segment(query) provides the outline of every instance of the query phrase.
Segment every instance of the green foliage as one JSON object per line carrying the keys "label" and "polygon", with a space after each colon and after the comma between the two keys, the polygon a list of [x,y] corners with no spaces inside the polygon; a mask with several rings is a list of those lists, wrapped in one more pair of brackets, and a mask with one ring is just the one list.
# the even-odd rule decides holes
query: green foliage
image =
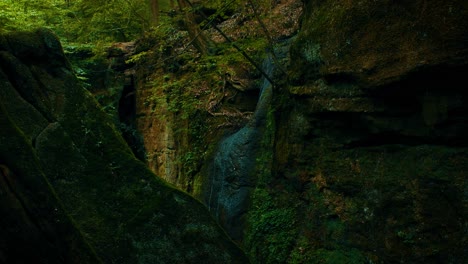
{"label": "green foliage", "polygon": [[133,39],[142,34],[143,31],[149,28],[149,9],[145,0],[138,0],[134,1],[124,0],[113,0],[109,1],[97,0],[81,0],[73,1],[68,5],[65,1],[49,0],[36,1],[26,0],[2,0],[0,3],[0,31],[30,30],[39,27],[47,27],[52,29],[61,37],[62,41],[71,42],[91,43],[121,41],[128,41]]}
{"label": "green foliage", "polygon": [[[169,111],[176,114],[183,119],[187,119],[197,111],[207,107],[207,96],[221,91],[225,85],[223,79],[229,67],[247,63],[245,57],[230,44],[219,44],[215,55],[200,56],[192,53],[190,41],[186,32],[177,28],[178,17],[163,16],[160,25],[147,32],[141,46],[145,46],[148,41],[146,49],[140,50],[126,62],[131,63],[139,63],[143,62],[161,67],[165,70],[151,83],[153,94],[147,101],[152,104],[166,106]],[[245,50],[249,50],[249,55],[260,61],[266,45],[266,41],[262,39],[245,39],[236,44]]]}
{"label": "green foliage", "polygon": [[346,250],[347,251],[341,250],[334,250],[320,249],[313,252],[311,260],[313,261],[308,263],[327,264],[361,264],[368,263],[365,257],[362,256],[358,250],[354,249]]}
{"label": "green foliage", "polygon": [[65,13],[60,4],[50,0],[41,1],[21,0],[1,0],[0,3],[0,27],[0,32],[6,32],[16,30],[31,30],[38,27],[43,27],[45,26],[52,27],[61,23]]}
{"label": "green foliage", "polygon": [[248,214],[249,224],[246,241],[246,247],[250,252],[250,254],[256,263],[285,263],[288,258],[295,239],[296,229],[296,207],[283,204],[267,190],[263,189],[255,189],[253,196],[253,205]]}
{"label": "green foliage", "polygon": [[414,229],[413,227],[409,227],[404,230],[401,230],[397,231],[397,236],[404,241],[402,242],[406,244],[408,245],[416,243],[415,242],[415,238],[417,235],[418,230]]}
{"label": "green foliage", "polygon": [[149,56],[147,51],[143,51],[143,52],[138,53],[131,56],[130,57],[126,62],[128,64],[139,63],[143,61],[144,61],[145,57]]}
{"label": "green foliage", "polygon": [[[71,9],[75,17],[75,24],[70,24],[73,28],[77,39],[83,42],[88,41],[95,42],[99,40],[118,41],[128,41],[141,34],[143,30],[149,26],[149,15],[147,10],[146,1],[128,1],[124,0],[100,1],[81,0],[76,2]],[[92,26],[84,26],[85,23]],[[65,32],[73,36],[69,32]]]}
{"label": "green foliage", "polygon": [[252,195],[252,204],[247,216],[247,226],[245,242],[245,248],[252,258],[254,263],[287,263],[292,249],[294,245],[298,231],[297,218],[298,220],[298,205],[297,198],[294,194],[286,195],[275,190],[270,189],[271,184],[274,180],[272,174],[273,148],[275,132],[275,118],[273,109],[269,109],[267,113],[267,120],[263,138],[261,142],[261,150],[256,160],[257,182],[257,186]]}
{"label": "green foliage", "polygon": [[175,114],[183,120],[187,120],[193,114],[201,107],[201,101],[194,97],[189,88],[188,84],[189,80],[183,79],[177,80],[174,78],[172,78],[162,83],[157,82],[153,83],[153,94],[148,100],[157,107],[157,106],[166,108],[169,112]]}

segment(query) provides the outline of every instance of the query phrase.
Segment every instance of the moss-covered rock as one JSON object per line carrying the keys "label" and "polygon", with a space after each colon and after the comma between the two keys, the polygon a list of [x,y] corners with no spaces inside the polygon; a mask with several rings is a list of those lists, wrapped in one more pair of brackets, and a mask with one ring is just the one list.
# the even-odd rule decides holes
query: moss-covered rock
{"label": "moss-covered rock", "polygon": [[[387,1],[303,0],[304,12],[299,33],[292,46],[287,78],[279,77],[270,106],[262,109],[268,111],[262,138],[256,147],[255,170],[242,170],[252,178],[252,203],[246,215],[244,202],[238,208],[243,217],[235,218],[237,239],[240,225],[246,228],[242,245],[257,263],[467,263],[466,215],[467,211],[466,177],[468,154],[467,127],[468,95],[463,85],[468,67],[466,1]],[[112,136],[111,126],[104,126],[90,105],[79,103],[67,109],[68,117],[58,120],[48,111],[15,121],[30,137],[43,163],[50,164],[59,159],[68,161],[68,168],[51,165],[44,166],[58,195],[68,202],[71,218],[77,219],[86,240],[100,246],[113,231],[118,230],[110,248],[122,248],[128,259],[137,254],[142,261],[183,262],[185,257],[172,249],[203,234],[205,242],[218,231],[211,226],[197,223],[187,224],[183,218],[166,228],[165,219],[178,219],[179,215],[169,208],[188,203],[184,210],[198,214],[188,202],[164,188],[154,195],[156,181],[142,177],[147,174],[145,167],[135,166],[127,150],[117,153],[125,145]],[[252,103],[258,99],[258,94],[243,94],[237,85],[249,78],[253,88],[260,74],[246,64],[243,58],[212,28],[205,31],[218,46],[217,54],[205,58],[190,47],[188,33],[167,24],[137,43],[136,53],[130,60],[136,63],[137,124],[144,137],[151,169],[160,172],[160,176],[201,197],[210,195],[210,175],[220,175],[232,180],[238,173],[210,170],[206,163],[218,153],[215,146],[224,136],[232,134],[248,122],[235,111],[252,112],[254,103],[240,106],[237,98],[248,98]],[[267,36],[248,5],[228,19],[224,17],[214,22],[251,56],[258,59],[271,40],[282,39],[296,32],[298,24],[295,18],[301,8],[299,0],[258,2],[259,13],[272,37]],[[238,158],[252,154],[250,150],[243,149],[220,163],[225,164]],[[33,112],[32,107],[20,107],[13,100],[5,103],[15,111]],[[59,139],[66,154],[52,156],[58,149],[52,138]],[[32,86],[16,84],[26,100]],[[108,248],[99,248],[98,255],[107,258],[114,252]],[[24,81],[43,75],[35,67]],[[17,64],[14,55],[4,54],[9,66]],[[127,215],[134,216],[122,226],[115,223]],[[33,103],[40,109],[47,105],[46,100]],[[146,207],[131,208],[144,199]],[[243,78],[241,68],[250,74]],[[102,192],[107,199],[96,199]],[[171,252],[157,256],[152,252]],[[151,216],[154,207],[161,210]],[[138,175],[139,181],[128,175]]]}
{"label": "moss-covered rock", "polygon": [[437,65],[453,66],[463,64],[468,53],[467,46],[468,41],[466,37],[468,25],[466,18],[468,14],[468,3],[462,0],[450,1],[437,0],[428,2],[424,0],[412,1],[371,1],[324,1],[306,0],[301,30],[298,39],[292,49],[293,56],[298,60],[293,68],[296,78],[302,77],[304,81],[312,81],[318,75],[329,80],[340,81],[340,80],[357,81],[362,86],[370,88],[389,83],[403,78],[412,72]]}
{"label": "moss-covered rock", "polygon": [[[81,87],[64,56],[59,42],[51,32],[45,30],[2,36],[1,46],[0,74],[2,88],[0,92],[1,104],[0,161],[3,179],[16,175],[18,186],[28,187],[15,189],[12,195],[2,196],[3,208],[16,207],[15,195],[26,210],[27,219],[18,223],[17,229],[28,228],[38,233],[38,240],[29,241],[30,247],[40,246],[42,232],[48,240],[48,231],[57,239],[44,246],[50,254],[37,250],[26,250],[21,253],[34,252],[47,262],[62,258],[64,262],[77,263],[96,262],[100,258],[103,262],[114,263],[243,263],[249,262],[242,251],[232,243],[221,228],[217,225],[203,205],[186,194],[175,189],[152,174],[143,163],[137,160],[116,129],[113,123],[87,91]],[[8,241],[23,241],[24,237],[21,232],[15,232],[10,220],[5,224],[10,231],[0,236],[0,259],[13,260],[22,258],[9,250]],[[9,186],[2,181],[2,190]],[[36,224],[34,228],[29,228],[31,221]],[[20,209],[17,215],[24,218]],[[54,248],[61,249],[52,255]]]}
{"label": "moss-covered rock", "polygon": [[[289,245],[289,255],[281,251],[282,262],[297,263],[462,263],[467,261],[466,216],[467,212],[466,179],[468,142],[465,136],[468,132],[468,93],[460,84],[468,68],[467,31],[467,5],[465,1],[319,1],[308,0],[305,4],[301,30],[291,49],[290,85],[285,89],[290,93],[281,111],[276,114],[274,153],[271,176],[258,187],[251,211],[248,251],[254,252],[256,259],[271,263],[279,262],[271,256],[279,256],[275,241],[260,238],[288,232],[295,237]],[[283,227],[265,228],[261,216],[266,217],[275,212],[278,219],[291,207],[295,209],[288,217],[293,225],[282,219]],[[270,210],[262,213],[267,203]]]}

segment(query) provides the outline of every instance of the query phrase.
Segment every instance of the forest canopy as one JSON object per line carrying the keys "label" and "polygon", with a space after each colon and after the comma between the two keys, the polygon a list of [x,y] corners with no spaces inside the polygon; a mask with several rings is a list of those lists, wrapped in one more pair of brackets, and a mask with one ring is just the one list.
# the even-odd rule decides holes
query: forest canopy
{"label": "forest canopy", "polygon": [[[174,17],[183,13],[198,13],[197,4],[203,3],[204,7],[209,9],[218,16],[224,16],[222,12],[227,5],[233,8],[249,1],[233,0],[229,1],[213,0],[197,1],[177,0],[0,0],[0,33],[19,30],[30,30],[40,27],[46,27],[51,29],[60,37],[62,42],[88,43],[126,41],[134,40],[151,29],[167,22]],[[219,13],[213,10],[222,10]]]}
{"label": "forest canopy", "polygon": [[127,41],[135,39],[157,23],[161,14],[168,13],[174,8],[173,0],[0,0],[0,32],[20,30],[30,30],[39,27],[46,27],[52,29],[65,42],[93,43],[102,42]]}

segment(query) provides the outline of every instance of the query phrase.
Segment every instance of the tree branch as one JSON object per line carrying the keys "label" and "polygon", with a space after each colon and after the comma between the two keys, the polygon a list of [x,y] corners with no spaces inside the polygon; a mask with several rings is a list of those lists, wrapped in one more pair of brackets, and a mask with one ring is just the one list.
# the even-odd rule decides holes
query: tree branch
{"label": "tree branch", "polygon": [[[271,85],[275,86],[273,80],[268,75],[252,58],[233,41],[220,29],[216,25],[212,24],[213,28],[219,33],[220,33],[223,38],[227,41],[238,51],[259,71],[270,83]],[[204,19],[209,19],[201,10],[197,10],[198,13],[204,17]],[[187,2],[189,6],[193,8],[194,7],[192,3],[188,0],[181,0]]]}

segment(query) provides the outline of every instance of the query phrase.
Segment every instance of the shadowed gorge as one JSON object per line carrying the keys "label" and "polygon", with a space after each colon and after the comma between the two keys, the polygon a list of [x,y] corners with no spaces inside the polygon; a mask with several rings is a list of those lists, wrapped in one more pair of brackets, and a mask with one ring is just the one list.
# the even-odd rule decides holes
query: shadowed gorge
{"label": "shadowed gorge", "polygon": [[[468,91],[465,87],[468,59],[468,2],[464,0],[402,1],[380,0],[192,0],[43,1],[5,0],[0,2],[0,113],[0,263],[211,263],[306,264],[468,263],[468,182]],[[26,33],[19,29],[40,27]]]}

